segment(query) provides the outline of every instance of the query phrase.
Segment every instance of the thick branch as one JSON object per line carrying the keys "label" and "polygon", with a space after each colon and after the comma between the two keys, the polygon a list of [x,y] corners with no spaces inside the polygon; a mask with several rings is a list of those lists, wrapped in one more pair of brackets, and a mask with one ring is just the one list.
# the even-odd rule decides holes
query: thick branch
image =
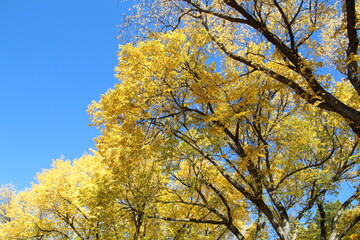
{"label": "thick branch", "polygon": [[167,217],[153,216],[149,216],[149,218],[154,218],[168,221],[179,222],[185,222],[202,223],[210,224],[221,225],[225,225],[224,221],[214,220],[197,219],[191,218],[185,219],[175,218]]}
{"label": "thick branch", "polygon": [[318,209],[320,217],[320,235],[319,240],[326,240],[326,232],[325,219],[326,217],[324,208],[321,202],[319,201],[317,204]]}
{"label": "thick branch", "polygon": [[358,71],[358,63],[356,59],[354,58],[357,54],[358,53],[358,49],[359,41],[356,29],[356,13],[355,0],[347,0],[345,1],[346,13],[347,28],[348,42],[349,40],[348,45],[347,53],[348,63],[347,67],[348,73],[348,77],[350,81],[360,96],[360,75]]}

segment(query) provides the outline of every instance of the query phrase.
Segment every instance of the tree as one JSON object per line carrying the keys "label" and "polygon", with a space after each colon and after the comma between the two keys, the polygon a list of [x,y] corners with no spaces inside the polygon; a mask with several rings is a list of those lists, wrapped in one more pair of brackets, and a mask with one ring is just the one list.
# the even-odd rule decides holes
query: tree
{"label": "tree", "polygon": [[167,235],[166,231],[157,231],[168,226],[160,226],[158,219],[148,219],[149,212],[153,211],[154,205],[151,200],[161,186],[161,176],[153,170],[154,166],[149,162],[139,165],[128,173],[126,171],[116,172],[119,168],[110,168],[102,162],[100,157],[96,155],[86,155],[72,161],[60,159],[53,162],[51,169],[45,170],[37,176],[38,183],[25,191],[16,192],[12,185],[7,185],[0,189],[1,197],[1,216],[0,235],[1,239],[133,239],[164,239]]}
{"label": "tree", "polygon": [[116,221],[120,218],[117,213],[119,207],[117,203],[113,198],[116,189],[109,189],[112,183],[111,177],[111,173],[105,169],[99,158],[90,155],[86,155],[81,158],[74,161],[73,164],[69,161],[59,159],[53,162],[52,169],[46,170],[37,176],[38,184],[34,184],[31,188],[17,193],[13,199],[6,214],[6,218],[10,219],[0,227],[0,235],[2,239],[116,239],[120,239],[117,235],[119,225]]}
{"label": "tree", "polygon": [[[358,135],[342,116],[332,111],[323,111],[318,100],[312,105],[304,102],[297,92],[289,91],[289,86],[280,82],[272,75],[250,66],[246,66],[230,55],[220,55],[214,44],[215,39],[206,26],[188,20],[180,29],[165,33],[152,33],[147,40],[122,46],[119,55],[118,77],[121,82],[105,94],[98,103],[94,102],[89,110],[93,117],[93,123],[101,128],[102,134],[97,140],[98,153],[107,161],[131,172],[132,167],[149,161],[159,163],[158,169],[167,180],[164,191],[152,199],[156,204],[156,209],[148,217],[175,223],[186,228],[190,222],[192,228],[184,236],[196,233],[202,239],[212,233],[210,239],[233,237],[240,239],[264,239],[275,235],[280,239],[296,239],[305,222],[315,222],[314,211],[324,209],[323,203],[330,202],[332,198],[339,198],[342,183],[347,182],[353,187],[350,196],[342,202],[330,219],[330,231],[320,231],[319,236],[324,239],[341,239],[360,219],[357,213],[348,219],[349,227],[339,228],[343,214],[359,198],[358,151]],[[246,56],[250,61],[282,71],[282,76],[299,80],[301,76],[283,66],[281,70],[278,63],[263,60],[271,47],[265,44],[251,42],[246,44],[248,53],[257,52]],[[354,105],[354,99],[347,96],[349,87],[344,81],[328,85],[335,97]],[[217,31],[232,36],[229,27]],[[303,82],[302,88],[307,89]]]}

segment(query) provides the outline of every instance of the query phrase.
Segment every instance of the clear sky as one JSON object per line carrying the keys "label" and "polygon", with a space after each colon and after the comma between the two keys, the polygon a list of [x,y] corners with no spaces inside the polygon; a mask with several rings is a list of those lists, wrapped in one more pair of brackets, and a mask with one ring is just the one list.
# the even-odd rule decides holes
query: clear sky
{"label": "clear sky", "polygon": [[68,159],[78,158],[90,148],[94,148],[93,138],[99,134],[97,129],[89,126],[89,118],[86,112],[88,106],[92,100],[96,100],[117,82],[114,76],[114,67],[117,62],[116,52],[120,43],[116,37],[122,13],[127,12],[133,1],[102,0],[0,0],[0,159],[1,163],[0,174],[0,184],[13,183],[19,190],[29,186],[37,172],[50,168],[52,160],[63,156]]}

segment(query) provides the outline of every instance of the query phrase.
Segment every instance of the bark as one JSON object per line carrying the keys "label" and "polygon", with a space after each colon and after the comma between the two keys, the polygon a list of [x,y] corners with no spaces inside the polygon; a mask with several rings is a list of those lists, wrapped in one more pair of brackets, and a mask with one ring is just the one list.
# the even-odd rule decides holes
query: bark
{"label": "bark", "polygon": [[356,21],[357,23],[356,14],[355,1],[353,0],[346,0],[345,3],[346,15],[347,29],[348,43],[347,56],[348,60],[347,71],[349,81],[350,81],[360,96],[360,76],[358,70],[358,64],[356,60],[355,61],[354,56],[358,54],[358,49],[359,41],[356,29]]}

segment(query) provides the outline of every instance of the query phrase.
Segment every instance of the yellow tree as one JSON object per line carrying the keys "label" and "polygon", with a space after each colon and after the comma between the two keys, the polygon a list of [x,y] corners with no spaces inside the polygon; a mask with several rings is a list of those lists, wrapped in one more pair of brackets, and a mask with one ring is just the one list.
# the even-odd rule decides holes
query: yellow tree
{"label": "yellow tree", "polygon": [[77,159],[72,162],[60,159],[53,162],[53,169],[45,170],[37,176],[38,183],[33,185],[31,188],[16,194],[11,203],[9,209],[6,213],[7,222],[2,225],[0,231],[2,239],[105,239],[121,239],[117,236],[119,224],[118,223],[119,217],[117,213],[120,205],[115,201],[113,196],[116,189],[112,189],[113,180],[111,178],[111,174],[104,166],[97,156],[86,155],[81,158]]}
{"label": "yellow tree", "polygon": [[[207,238],[267,239],[273,233],[281,239],[296,239],[305,222],[315,221],[314,208],[322,209],[325,202],[338,195],[344,180],[354,187],[348,197],[338,208],[330,221],[331,231],[320,231],[319,238],[339,239],[348,233],[359,220],[359,216],[355,214],[348,218],[349,228],[339,228],[341,216],[358,198],[358,139],[342,116],[331,111],[324,111],[319,108],[322,102],[313,100],[314,106],[300,101],[303,96],[289,90],[289,85],[285,85],[271,74],[250,66],[246,66],[231,55],[220,56],[213,43],[216,39],[203,22],[186,21],[181,29],[162,34],[157,32],[149,35],[147,40],[122,46],[119,55],[118,77],[121,82],[105,94],[98,103],[94,102],[89,110],[93,118],[93,123],[101,128],[103,134],[96,140],[99,153],[112,168],[128,169],[129,173],[139,165],[153,162],[166,181],[158,195],[153,195],[154,211],[147,212],[147,218],[162,220],[171,225],[171,229],[177,229],[178,237]],[[278,63],[263,59],[272,48],[269,44],[256,44],[250,41],[247,45],[247,59],[282,72],[281,78],[301,80],[301,74]],[[350,87],[345,82],[327,85],[333,96],[352,106],[356,98],[346,96]],[[226,26],[213,31],[224,34],[223,39],[235,30]],[[305,82],[297,84],[303,89],[307,89]],[[324,82],[329,81],[326,76],[318,76]],[[251,37],[253,33],[243,30],[246,36]],[[238,38],[230,42],[240,44]],[[238,45],[237,51],[245,53]]]}
{"label": "yellow tree", "polygon": [[[149,161],[136,165],[136,168],[121,169],[113,165],[111,169],[96,155],[86,155],[73,161],[59,159],[53,162],[51,169],[45,170],[37,176],[38,184],[33,184],[31,188],[17,193],[11,185],[1,188],[1,222],[0,231],[1,239],[133,239],[166,239],[167,232],[158,230],[166,227],[159,224],[157,219],[148,219],[147,215],[153,212],[155,207],[151,199],[159,192],[164,181],[160,173],[155,168],[156,164]],[[123,153],[129,159],[125,149]]]}

